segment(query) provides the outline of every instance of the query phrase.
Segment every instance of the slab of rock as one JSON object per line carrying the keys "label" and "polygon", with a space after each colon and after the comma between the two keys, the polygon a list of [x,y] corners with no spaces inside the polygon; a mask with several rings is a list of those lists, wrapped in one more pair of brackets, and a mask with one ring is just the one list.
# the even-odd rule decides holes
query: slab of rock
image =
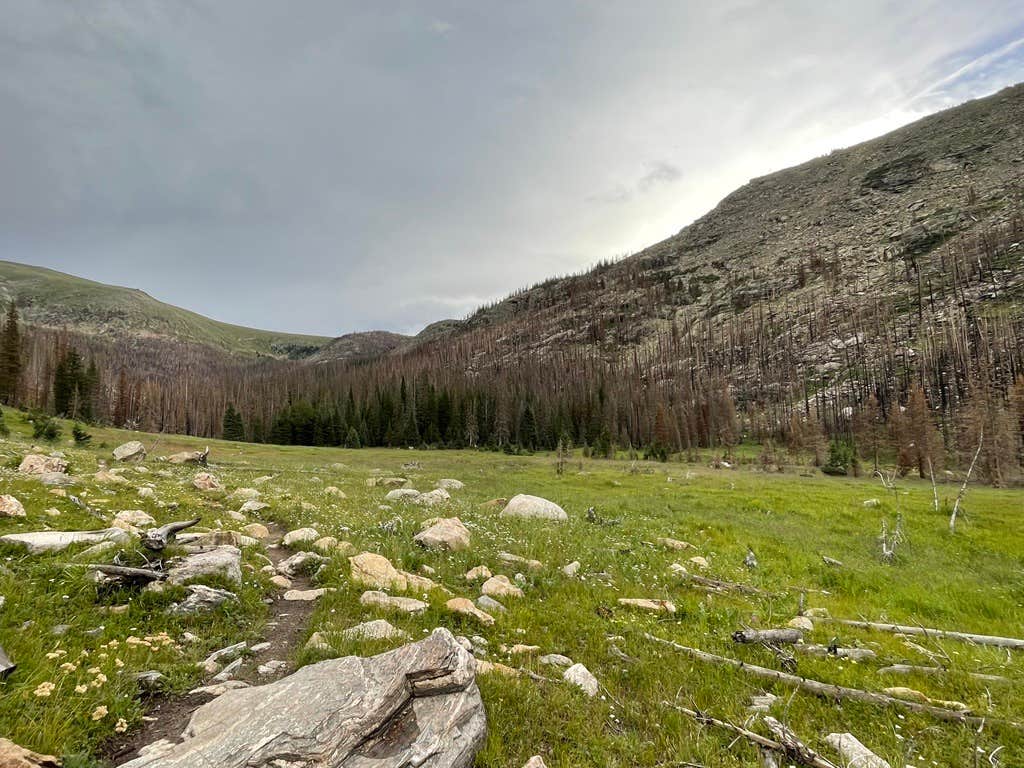
{"label": "slab of rock", "polygon": [[414,542],[430,550],[439,550],[458,551],[470,548],[470,532],[458,517],[439,519],[432,525],[414,536]]}
{"label": "slab of rock", "polygon": [[268,539],[270,535],[269,529],[264,525],[260,523],[250,523],[242,528],[242,532],[248,536],[261,541]]}
{"label": "slab of rock", "polygon": [[450,478],[442,478],[436,483],[437,488],[448,490],[460,490],[464,488],[464,483],[456,479]]}
{"label": "slab of rock", "polygon": [[182,602],[173,604],[169,610],[174,615],[188,615],[211,611],[228,601],[237,600],[237,596],[230,591],[214,588],[199,584],[188,585],[189,594]]}
{"label": "slab of rock", "polygon": [[413,501],[417,504],[425,506],[433,506],[444,503],[450,500],[450,495],[444,488],[439,488],[434,490],[424,493],[418,495]]}
{"label": "slab of rock", "polygon": [[320,538],[319,532],[312,528],[308,527],[294,530],[287,532],[282,540],[282,544],[287,547],[293,546],[298,543],[310,543]]}
{"label": "slab of rock", "polygon": [[493,598],[509,597],[518,598],[524,597],[521,589],[513,584],[505,575],[498,575],[492,577],[483,583],[481,590],[484,595]]}
{"label": "slab of rock", "polygon": [[391,589],[404,592],[408,587],[408,581],[405,575],[396,569],[386,557],[374,553],[366,552],[349,558],[352,582],[380,589]]}
{"label": "slab of rock", "polygon": [[22,461],[19,466],[18,471],[23,474],[36,475],[41,475],[51,473],[65,473],[68,467],[67,461],[62,458],[42,455],[40,454],[28,454]]}
{"label": "slab of rock", "polygon": [[577,575],[581,567],[581,563],[577,560],[568,564],[561,569],[564,575],[571,578]]}
{"label": "slab of rock", "polygon": [[124,485],[131,484],[129,480],[121,475],[105,470],[100,470],[93,475],[93,479],[100,484],[105,484]]}
{"label": "slab of rock", "polygon": [[125,462],[142,462],[146,457],[146,450],[143,444],[139,441],[130,441],[119,446],[113,450],[113,456],[115,460]]}
{"label": "slab of rock", "polygon": [[476,599],[476,605],[486,612],[495,613],[495,612],[500,613],[508,611],[500,602],[491,597],[486,595],[482,595]]}
{"label": "slab of rock", "polygon": [[254,514],[270,507],[269,503],[257,500],[248,500],[239,508],[239,512],[243,514]]}
{"label": "slab of rock", "polygon": [[543,563],[537,560],[525,558],[521,556],[506,552],[499,552],[498,559],[507,564],[512,565],[520,565],[532,570],[540,570],[544,568]]}
{"label": "slab of rock", "polygon": [[[208,695],[216,697],[222,695],[230,690],[249,688],[250,684],[244,681],[238,680],[228,680],[217,684],[198,687],[188,691],[188,695]],[[143,751],[140,750],[140,756]]]}
{"label": "slab of rock", "polygon": [[24,748],[5,738],[0,737],[0,768],[60,768],[61,762],[57,757],[50,755],[44,755]]}
{"label": "slab of rock", "polygon": [[409,634],[403,630],[395,627],[386,620],[378,619],[356,625],[341,632],[341,636],[348,640],[374,640],[409,639]]}
{"label": "slab of rock", "polygon": [[11,534],[0,536],[0,543],[22,546],[31,554],[41,554],[47,552],[58,552],[78,544],[98,544],[102,543],[127,544],[134,540],[134,535],[122,529],[115,527],[90,531],[47,531]]}
{"label": "slab of rock", "polygon": [[68,486],[73,485],[77,482],[74,478],[65,473],[59,472],[48,472],[35,475],[36,479],[45,486]]}
{"label": "slab of rock", "polygon": [[563,522],[568,519],[567,513],[558,505],[546,499],[526,494],[518,494],[510,499],[500,514],[501,517],[510,517],[532,519],[539,519]]}
{"label": "slab of rock", "polygon": [[153,757],[138,757],[121,768],[193,768],[199,764],[225,768],[269,768],[280,765],[304,766],[329,765],[333,768],[364,768],[414,765],[423,768],[469,768],[486,735],[486,717],[475,679],[475,662],[447,630],[438,629],[427,639],[370,658],[348,657],[311,664],[272,684],[227,692],[196,710],[185,731],[183,742]]}
{"label": "slab of rock", "polygon": [[314,552],[306,551],[302,551],[295,554],[277,564],[276,569],[278,573],[289,578],[293,578],[305,571],[312,570],[313,567],[318,566],[326,562],[326,558]]}
{"label": "slab of rock", "polygon": [[241,583],[241,551],[235,546],[226,545],[218,547],[212,550],[189,555],[173,566],[167,573],[167,584],[183,584],[188,581],[213,575],[221,576],[234,583]]}
{"label": "slab of rock", "polygon": [[656,613],[661,613],[674,614],[676,609],[673,603],[667,600],[638,598],[619,598],[618,603],[623,606]]}
{"label": "slab of rock", "polygon": [[657,539],[658,544],[668,549],[676,551],[680,551],[693,548],[692,545],[687,542],[667,537],[662,537]]}
{"label": "slab of rock", "polygon": [[538,659],[539,663],[550,666],[554,666],[562,668],[568,668],[572,666],[573,662],[570,658],[560,654],[547,654],[542,656]]}
{"label": "slab of rock", "polygon": [[567,669],[563,674],[563,679],[584,691],[589,697],[593,697],[597,695],[599,688],[599,684],[597,680],[589,670],[583,664],[577,663]]}
{"label": "slab of rock", "polygon": [[419,491],[409,488],[398,488],[390,491],[385,495],[385,500],[390,501],[412,501],[416,499],[421,495]]}
{"label": "slab of rock", "polygon": [[0,517],[25,517],[26,513],[25,509],[21,502],[14,496],[5,494],[0,496]]}
{"label": "slab of rock", "polygon": [[805,616],[796,616],[787,623],[787,627],[800,630],[806,632],[810,632],[814,630],[814,625],[812,620]]}
{"label": "slab of rock", "polygon": [[395,477],[374,477],[366,479],[366,485],[369,487],[386,487],[395,488],[405,486],[408,482],[407,478]]}
{"label": "slab of rock", "polygon": [[317,589],[299,590],[289,590],[283,596],[284,601],[299,602],[309,602],[317,600],[330,590],[326,588],[315,588]]}
{"label": "slab of rock", "polygon": [[215,476],[207,472],[200,472],[195,475],[192,481],[192,486],[198,490],[206,492],[223,490],[223,486]]}
{"label": "slab of rock", "polygon": [[449,611],[470,617],[478,621],[485,626],[489,626],[494,624],[495,620],[492,616],[481,610],[470,600],[466,598],[459,597],[450,599],[446,603],[446,607]]}
{"label": "slab of rock", "polygon": [[409,614],[418,614],[423,612],[429,607],[428,603],[411,598],[391,596],[381,591],[371,590],[363,593],[360,598],[360,604],[366,607],[373,607],[395,612]]}

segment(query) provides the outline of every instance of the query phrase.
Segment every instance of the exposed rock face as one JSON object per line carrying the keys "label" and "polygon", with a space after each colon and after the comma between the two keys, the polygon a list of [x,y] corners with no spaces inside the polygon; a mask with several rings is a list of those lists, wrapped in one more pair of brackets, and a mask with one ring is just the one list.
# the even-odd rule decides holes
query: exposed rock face
{"label": "exposed rock face", "polygon": [[223,490],[223,486],[215,476],[207,472],[200,472],[195,475],[192,484],[197,490],[204,491],[212,491]]}
{"label": "exposed rock face", "polygon": [[182,584],[193,579],[213,575],[222,576],[234,583],[241,583],[241,552],[237,547],[228,545],[218,547],[212,550],[190,555],[174,566],[168,571],[167,580],[168,584]]}
{"label": "exposed rock face", "polygon": [[53,473],[65,473],[68,467],[68,462],[61,458],[46,456],[39,454],[28,454],[22,461],[19,466],[18,471],[23,474],[39,475]]}
{"label": "exposed rock face", "polygon": [[26,512],[24,507],[18,499],[13,495],[0,495],[0,517],[26,517]]}
{"label": "exposed rock face", "polygon": [[353,582],[379,589],[393,589],[399,591],[405,591],[408,587],[408,581],[405,575],[396,569],[386,557],[373,553],[365,552],[349,558],[351,570],[351,578]]}
{"label": "exposed rock face", "polygon": [[546,499],[526,494],[518,494],[510,499],[500,514],[501,517],[511,517],[541,519],[556,521],[566,521],[568,517],[566,512],[558,505]]}
{"label": "exposed rock face", "polygon": [[415,536],[414,541],[427,549],[436,550],[444,550],[457,551],[470,548],[470,533],[458,517],[441,519]]}
{"label": "exposed rock face", "polygon": [[348,657],[319,662],[268,685],[228,691],[196,710],[186,729],[184,741],[169,750],[130,761],[122,768],[193,768],[198,765],[238,768],[328,765],[334,768],[364,768],[414,765],[423,768],[469,768],[486,735],[486,717],[475,679],[475,662],[447,630],[438,629],[427,639],[370,658]]}
{"label": "exposed rock face", "polygon": [[47,552],[58,552],[77,544],[97,544],[107,542],[119,544],[126,544],[132,541],[134,537],[129,532],[117,527],[90,531],[47,531],[10,534],[0,537],[0,542],[7,544],[13,544],[25,547],[30,554],[39,554]]}
{"label": "exposed rock face", "polygon": [[143,444],[139,441],[130,441],[115,448],[113,452],[113,456],[115,460],[125,462],[142,462],[146,457],[146,450]]}

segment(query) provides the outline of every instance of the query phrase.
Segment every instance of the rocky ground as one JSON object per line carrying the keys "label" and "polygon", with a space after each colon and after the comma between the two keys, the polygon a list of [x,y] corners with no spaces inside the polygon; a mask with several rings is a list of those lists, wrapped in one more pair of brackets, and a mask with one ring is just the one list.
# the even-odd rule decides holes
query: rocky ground
{"label": "rocky ground", "polygon": [[[91,446],[33,445],[15,415],[7,413],[15,434],[4,443],[0,516],[0,734],[0,755],[16,766],[45,765],[49,753],[71,766],[126,763],[135,766],[218,765],[306,764],[329,753],[342,766],[750,765],[762,759],[749,734],[772,740],[801,739],[825,765],[853,758],[863,746],[892,765],[1017,764],[1024,758],[1022,666],[1016,648],[913,633],[920,626],[1014,638],[1022,636],[1021,492],[973,489],[958,534],[949,535],[944,514],[933,512],[931,487],[904,480],[890,493],[875,481],[758,473],[751,466],[645,465],[575,459],[558,475],[553,459],[468,452],[350,451],[212,443],[208,455],[193,441],[96,429]],[[882,521],[904,533],[892,560],[883,559],[877,536]],[[908,624],[901,633],[835,623],[839,618]],[[830,686],[817,692],[801,678]]]}

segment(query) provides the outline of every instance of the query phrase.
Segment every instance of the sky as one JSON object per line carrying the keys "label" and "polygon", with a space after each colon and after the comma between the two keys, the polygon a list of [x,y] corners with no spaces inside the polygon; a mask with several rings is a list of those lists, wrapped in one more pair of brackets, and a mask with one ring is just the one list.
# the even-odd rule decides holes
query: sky
{"label": "sky", "polygon": [[816,0],[607,0],[408,0],[307,0],[291,4],[275,0],[0,0],[0,258],[50,267],[99,281],[140,288],[157,298],[230,323],[330,336],[371,328],[411,333],[551,276],[580,271],[601,260],[625,256],[678,231],[747,180],[867,139],[936,111],[1024,80],[1024,4],[1018,0],[922,0],[835,2]]}

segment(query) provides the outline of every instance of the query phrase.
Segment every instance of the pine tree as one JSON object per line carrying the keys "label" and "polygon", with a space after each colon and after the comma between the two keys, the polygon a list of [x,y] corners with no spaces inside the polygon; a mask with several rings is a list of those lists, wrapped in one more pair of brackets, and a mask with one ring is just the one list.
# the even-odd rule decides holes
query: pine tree
{"label": "pine tree", "polygon": [[233,404],[229,403],[225,411],[222,424],[223,436],[224,440],[243,442],[245,441],[245,429],[241,414],[236,411]]}
{"label": "pine tree", "polygon": [[15,302],[11,301],[8,305],[7,311],[0,338],[0,399],[4,404],[13,405],[16,401],[22,366],[22,346],[20,330],[18,324],[18,314]]}

